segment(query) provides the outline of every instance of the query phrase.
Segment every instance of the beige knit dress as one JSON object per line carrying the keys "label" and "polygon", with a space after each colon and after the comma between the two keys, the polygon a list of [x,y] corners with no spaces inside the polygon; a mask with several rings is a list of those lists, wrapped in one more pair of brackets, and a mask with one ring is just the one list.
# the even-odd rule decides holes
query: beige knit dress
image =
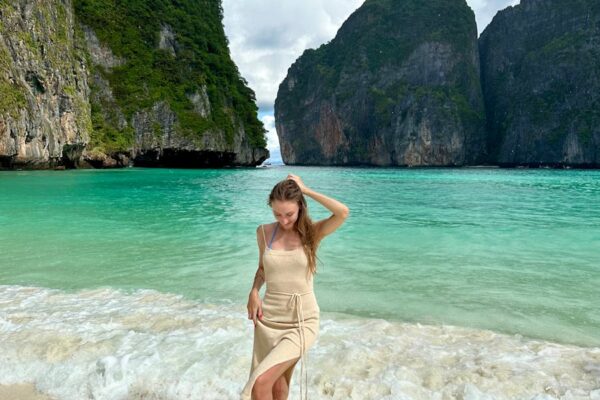
{"label": "beige knit dress", "polygon": [[[275,365],[288,360],[301,358],[300,398],[307,395],[307,373],[304,360],[308,349],[314,344],[319,332],[319,318],[320,310],[313,291],[313,277],[308,271],[308,259],[302,248],[291,250],[275,250],[270,248],[275,232],[263,254],[263,263],[266,289],[262,302],[263,319],[258,319],[254,332],[253,357],[249,378],[241,394],[241,400],[251,400],[252,389],[256,378]],[[289,387],[296,362],[283,373]],[[262,227],[264,237],[264,227]]]}

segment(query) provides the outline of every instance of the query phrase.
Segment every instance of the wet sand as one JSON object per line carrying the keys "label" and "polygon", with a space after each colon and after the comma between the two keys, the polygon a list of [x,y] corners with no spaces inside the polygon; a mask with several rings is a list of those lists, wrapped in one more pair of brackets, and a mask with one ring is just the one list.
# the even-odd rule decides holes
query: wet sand
{"label": "wet sand", "polygon": [[33,384],[27,383],[29,384],[20,384],[4,385],[0,385],[0,400],[52,400],[54,399],[37,391]]}

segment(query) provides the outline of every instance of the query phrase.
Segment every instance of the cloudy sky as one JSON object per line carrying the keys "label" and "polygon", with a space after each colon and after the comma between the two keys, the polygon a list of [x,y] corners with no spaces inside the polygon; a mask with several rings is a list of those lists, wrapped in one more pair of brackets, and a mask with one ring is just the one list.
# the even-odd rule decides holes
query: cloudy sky
{"label": "cloudy sky", "polygon": [[[362,4],[362,0],[223,0],[225,32],[229,40],[231,54],[241,73],[255,92],[259,108],[259,116],[268,130],[268,147],[271,153],[270,162],[279,163],[281,159],[274,125],[273,106],[279,84],[285,77],[289,66],[308,48],[315,48],[335,37],[336,32],[349,15]],[[497,11],[519,3],[519,0],[466,0],[475,13],[479,33],[487,26]]]}

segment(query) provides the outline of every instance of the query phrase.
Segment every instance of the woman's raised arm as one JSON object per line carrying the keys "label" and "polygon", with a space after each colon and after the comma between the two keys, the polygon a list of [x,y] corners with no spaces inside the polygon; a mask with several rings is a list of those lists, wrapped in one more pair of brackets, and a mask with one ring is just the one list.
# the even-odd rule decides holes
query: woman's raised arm
{"label": "woman's raised arm", "polygon": [[341,202],[308,188],[297,175],[289,174],[287,178],[295,181],[299,186],[302,191],[302,193],[312,198],[319,203],[332,212],[331,216],[315,223],[316,227],[317,235],[319,241],[326,236],[332,233],[340,226],[341,226],[349,215],[349,208]]}

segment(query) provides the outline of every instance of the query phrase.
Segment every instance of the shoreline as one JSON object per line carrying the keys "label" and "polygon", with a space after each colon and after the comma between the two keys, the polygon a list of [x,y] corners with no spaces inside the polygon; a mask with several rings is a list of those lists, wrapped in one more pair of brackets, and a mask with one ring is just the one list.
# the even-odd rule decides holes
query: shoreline
{"label": "shoreline", "polygon": [[[241,389],[251,361],[252,327],[241,304],[203,303],[175,294],[146,289],[129,293],[109,288],[66,292],[62,290],[0,285],[0,302],[4,329],[0,330],[0,375],[12,382],[25,381],[21,384],[0,385],[0,399],[40,400],[111,399],[117,394],[137,398],[153,395],[157,398],[176,393],[173,399],[196,398],[234,399]],[[336,312],[322,312],[318,340],[310,355],[312,375],[311,398],[328,393],[327,398],[346,398],[358,389],[362,395],[356,400],[382,398],[384,393],[417,400],[437,398],[482,398],[504,400],[549,395],[553,400],[572,395],[582,399],[595,400],[600,393],[597,384],[600,375],[600,347],[587,348],[480,329],[451,326],[400,322]],[[35,383],[57,396],[53,398],[36,390]]]}
{"label": "shoreline", "polygon": [[[340,322],[347,321],[382,322],[397,325],[407,326],[429,330],[441,329],[460,330],[497,335],[528,341],[542,342],[547,344],[593,350],[600,349],[600,341],[592,337],[586,337],[587,341],[541,336],[508,329],[429,320],[425,319],[421,320],[406,319],[398,318],[392,315],[380,314],[368,314],[347,312],[334,310],[321,310],[321,318]],[[65,296],[76,298],[80,295],[95,297],[100,294],[127,298],[130,300],[134,298],[151,298],[160,302],[162,298],[176,300],[193,307],[207,307],[211,309],[236,309],[241,310],[245,309],[245,304],[235,302],[230,299],[213,299],[209,302],[180,293],[158,290],[151,288],[122,289],[109,286],[103,286],[80,289],[68,289],[31,285],[7,284],[0,283],[0,299],[3,289],[31,292],[42,291],[51,296],[56,295],[60,297]]]}

